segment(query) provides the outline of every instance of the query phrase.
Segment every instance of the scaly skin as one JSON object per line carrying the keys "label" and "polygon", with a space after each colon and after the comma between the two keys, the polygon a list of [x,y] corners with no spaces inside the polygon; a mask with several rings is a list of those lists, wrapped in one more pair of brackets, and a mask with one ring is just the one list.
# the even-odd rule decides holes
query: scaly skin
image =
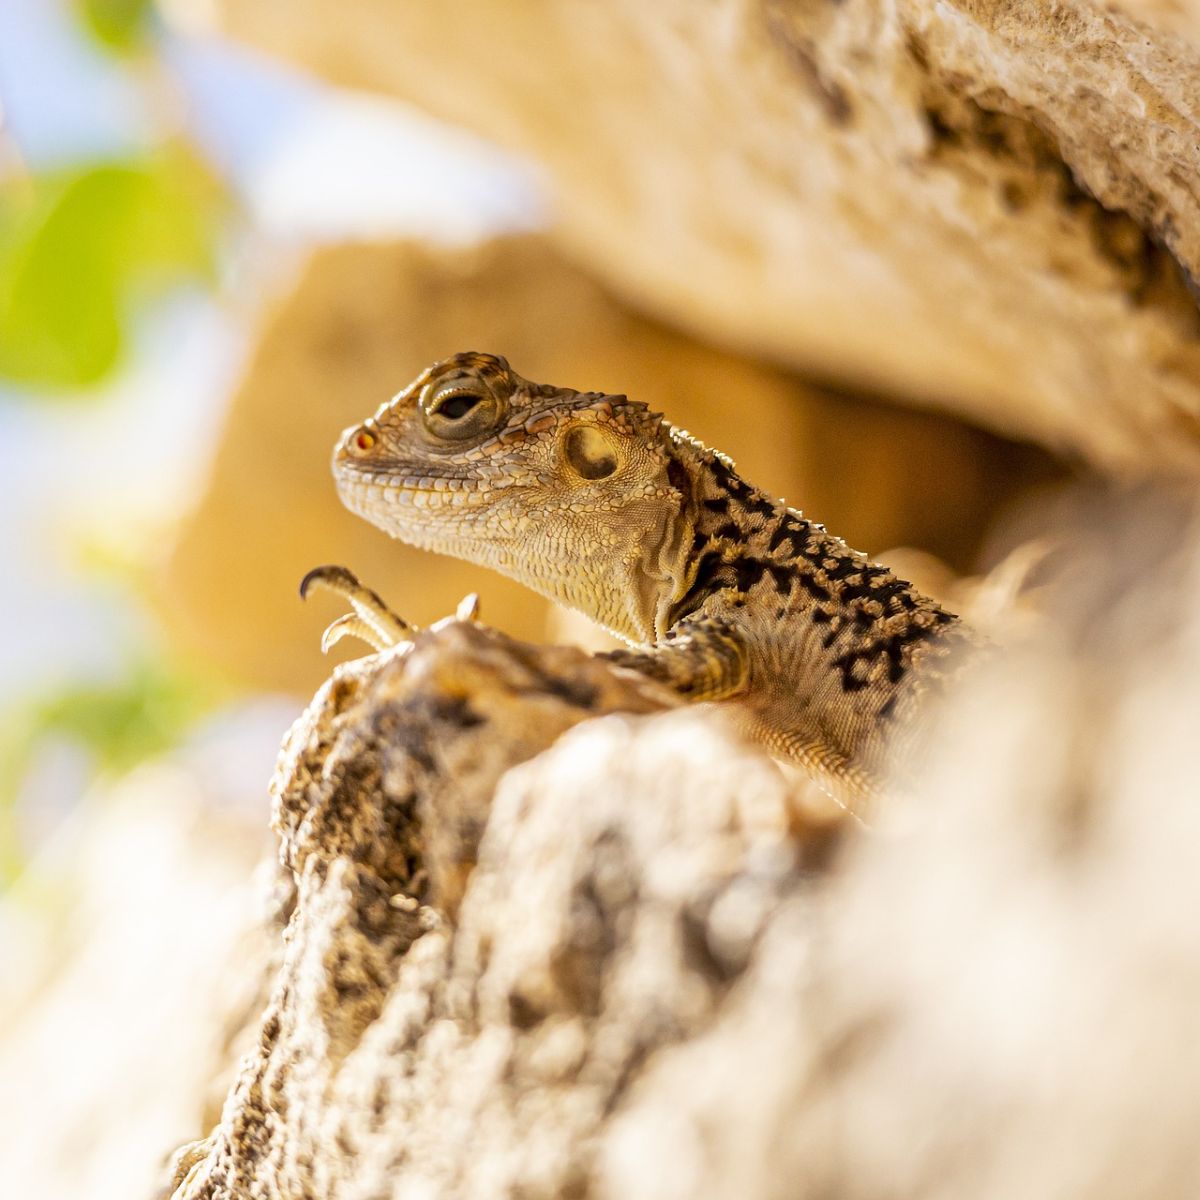
{"label": "scaly skin", "polygon": [[334,452],[333,471],[345,505],[405,542],[497,569],[595,620],[635,648],[608,657],[661,680],[689,699],[727,701],[738,709],[750,733],[777,755],[806,766],[850,802],[871,798],[880,791],[888,747],[914,752],[922,698],[943,686],[974,639],[953,614],[801,515],[740,479],[730,461],[625,396],[580,392],[526,382],[500,357],[466,352],[432,366],[364,424],[345,431]]}

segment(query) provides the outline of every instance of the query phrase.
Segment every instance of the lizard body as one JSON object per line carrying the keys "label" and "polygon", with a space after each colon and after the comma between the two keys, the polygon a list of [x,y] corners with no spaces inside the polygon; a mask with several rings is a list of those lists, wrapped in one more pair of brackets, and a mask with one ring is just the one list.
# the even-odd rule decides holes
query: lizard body
{"label": "lizard body", "polygon": [[736,706],[749,732],[777,755],[804,765],[850,800],[874,797],[880,787],[887,749],[915,739],[922,699],[952,675],[974,639],[958,618],[803,515],[741,480],[730,461],[627,397],[531,384],[496,356],[468,352],[435,364],[366,422],[345,431],[334,452],[333,471],[346,506],[405,542],[492,567],[593,618],[631,646],[607,657],[662,681],[687,699],[727,701]]}

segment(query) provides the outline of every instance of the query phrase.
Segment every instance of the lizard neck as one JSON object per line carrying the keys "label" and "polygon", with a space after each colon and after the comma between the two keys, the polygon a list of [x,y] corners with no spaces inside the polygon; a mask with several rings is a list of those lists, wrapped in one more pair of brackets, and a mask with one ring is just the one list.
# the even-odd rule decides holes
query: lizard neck
{"label": "lizard neck", "polygon": [[669,627],[697,613],[719,610],[727,617],[757,627],[763,640],[773,640],[776,633],[801,650],[810,670],[828,669],[840,675],[842,688],[849,693],[875,684],[897,686],[927,645],[960,624],[957,618],[887,568],[873,562],[811,520],[740,479],[729,460],[677,432],[675,439],[680,460],[686,466],[691,486],[692,543],[665,621]]}
{"label": "lizard neck", "polygon": [[785,521],[798,533],[824,533],[824,529],[742,480],[727,457],[706,447],[681,430],[671,430],[673,452],[687,483],[675,483],[685,493],[683,506],[690,542],[675,574],[675,585],[663,618],[666,629],[698,611],[712,595],[724,590],[750,591],[771,565],[782,565],[786,557],[778,555],[779,541],[772,542],[777,530]]}

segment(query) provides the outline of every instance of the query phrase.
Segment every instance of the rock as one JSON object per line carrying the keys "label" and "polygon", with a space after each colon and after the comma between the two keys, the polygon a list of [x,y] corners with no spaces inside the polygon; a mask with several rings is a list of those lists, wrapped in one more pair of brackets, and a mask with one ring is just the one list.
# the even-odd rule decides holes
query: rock
{"label": "rock", "polygon": [[852,385],[943,409],[1113,468],[1195,470],[1200,462],[1200,327],[1194,295],[1200,263],[1200,14],[1195,5],[987,0],[844,0],[726,0],[712,4],[479,0],[447,6],[414,2],[331,7],[320,0],[217,0],[221,29],[348,85],[393,93],[493,138],[543,166],[557,210],[556,237],[571,255],[636,307],[706,339]]}
{"label": "rock", "polygon": [[352,567],[408,619],[422,625],[443,617],[467,591],[480,590],[486,620],[526,639],[546,638],[548,603],[503,577],[399,544],[345,511],[336,497],[328,465],[340,429],[364,418],[432,361],[463,348],[502,350],[528,377],[572,386],[629,392],[734,456],[748,477],[801,505],[856,544],[874,551],[909,542],[966,567],[993,511],[1024,482],[1049,472],[1042,457],[955,423],[821,394],[784,373],[688,340],[619,306],[540,238],[519,236],[456,252],[410,243],[346,245],[320,251],[262,331],[247,372],[233,399],[205,493],[174,539],[157,580],[158,606],[167,628],[192,652],[257,688],[311,693],[328,669],[318,649],[320,629],[335,613],[329,601],[298,602],[296,584],[311,567],[332,560]]}
{"label": "rock", "polygon": [[339,668],[289,735],[277,770],[275,826],[298,889],[274,988],[217,1128],[178,1157],[174,1200],[259,1196],[402,1200],[414,1197],[589,1196],[627,1200],[814,1197],[1191,1197],[1200,1167],[1200,971],[1193,916],[1199,906],[1194,716],[1200,701],[1200,626],[1190,599],[1200,575],[1196,510],[1142,496],[1088,496],[1057,514],[1074,547],[1054,563],[1040,619],[959,694],[940,727],[943,750],[917,801],[884,812],[877,830],[817,823],[775,766],[731,735],[714,705],[672,710],[654,689],[572,649],[535,648],[467,623],[448,621],[407,647]]}
{"label": "rock", "polygon": [[[242,739],[235,751],[221,736],[141,765],[120,779],[102,778],[81,797],[48,846],[0,896],[0,940],[4,961],[0,1006],[0,1172],[3,1194],[51,1200],[149,1198],[171,1148],[218,1121],[231,1072],[247,1048],[276,974],[280,931],[255,900],[249,882],[269,845],[261,789],[234,797],[226,787],[238,770],[229,763],[250,744]],[[244,729],[258,719],[245,709],[238,714]]]}
{"label": "rock", "polygon": [[[675,705],[653,685],[570,648],[535,648],[467,623],[452,620],[399,649],[340,667],[287,737],[273,786],[282,858],[297,879],[297,898],[281,967],[254,1052],[246,1059],[215,1134],[181,1152],[176,1196],[367,1194],[387,1185],[401,1156],[413,1167],[405,1188],[453,1187],[493,1194],[501,1179],[558,1194],[587,1174],[587,1136],[629,1084],[647,1047],[700,1028],[749,957],[758,924],[776,890],[791,886],[803,843],[792,830],[802,820],[782,776],[708,714],[674,713],[642,722],[614,715],[560,739],[574,725],[602,713],[652,713]],[[644,1015],[604,1019],[604,989],[629,985]],[[504,1161],[461,1152],[464,1132],[477,1121]],[[709,795],[686,797],[678,785],[708,771]],[[541,1121],[558,1097],[566,1102],[561,1123]],[[557,740],[551,755],[517,768]],[[460,1096],[456,1113],[442,1107],[452,1092]]]}

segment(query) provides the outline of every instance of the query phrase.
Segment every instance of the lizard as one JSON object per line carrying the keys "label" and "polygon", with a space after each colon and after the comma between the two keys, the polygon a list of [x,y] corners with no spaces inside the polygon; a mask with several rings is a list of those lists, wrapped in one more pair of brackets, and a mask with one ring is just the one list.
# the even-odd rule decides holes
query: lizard
{"label": "lizard", "polygon": [[[733,706],[748,734],[779,759],[798,764],[852,808],[884,793],[889,756],[916,750],[925,700],[943,689],[980,641],[958,616],[803,515],[742,479],[729,459],[626,395],[579,391],[526,381],[499,355],[468,351],[431,365],[369,419],[342,432],[331,463],[340,498],[347,507],[401,541],[498,570],[596,621],[627,645],[604,657],[659,681],[684,700]],[[327,629],[323,648],[349,633],[380,649],[412,635],[408,625],[344,568],[319,567],[304,578],[301,595],[318,582],[346,597],[354,609]],[[468,597],[458,616],[473,616],[476,598]]]}

